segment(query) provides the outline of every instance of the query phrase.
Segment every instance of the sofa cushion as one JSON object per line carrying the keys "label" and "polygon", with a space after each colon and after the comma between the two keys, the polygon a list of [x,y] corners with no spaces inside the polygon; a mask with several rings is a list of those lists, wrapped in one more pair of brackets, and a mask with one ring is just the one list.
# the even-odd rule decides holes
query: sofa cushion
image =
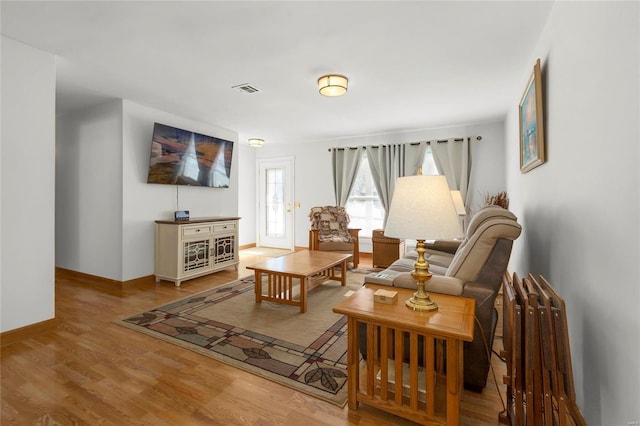
{"label": "sofa cushion", "polygon": [[388,269],[380,272],[374,272],[369,274],[365,276],[364,283],[369,283],[389,286],[393,286],[393,280],[402,272],[399,272]]}
{"label": "sofa cushion", "polygon": [[446,275],[447,267],[433,264],[429,264],[429,271],[434,275],[440,275],[444,276]]}
{"label": "sofa cushion", "polygon": [[415,259],[407,258],[402,258],[393,262],[387,269],[399,272],[410,272],[414,270]]}
{"label": "sofa cushion", "polygon": [[446,269],[450,264],[454,256],[453,254],[438,252],[425,252],[425,259],[429,264],[431,266],[436,265],[444,267],[446,271]]}

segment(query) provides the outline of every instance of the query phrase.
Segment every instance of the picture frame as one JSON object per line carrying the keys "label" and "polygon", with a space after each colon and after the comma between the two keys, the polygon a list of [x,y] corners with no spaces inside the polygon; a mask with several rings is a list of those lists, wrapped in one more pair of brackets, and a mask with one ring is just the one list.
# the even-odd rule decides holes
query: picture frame
{"label": "picture frame", "polygon": [[528,82],[519,105],[520,152],[520,169],[523,174],[537,167],[545,162],[545,150],[544,137],[542,83],[540,59],[537,59],[533,72]]}

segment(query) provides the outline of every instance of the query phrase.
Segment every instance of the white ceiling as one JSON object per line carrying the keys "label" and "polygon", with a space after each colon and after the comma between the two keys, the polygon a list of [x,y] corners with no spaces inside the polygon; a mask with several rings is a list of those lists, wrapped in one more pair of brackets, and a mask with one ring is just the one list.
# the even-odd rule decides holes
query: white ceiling
{"label": "white ceiling", "polygon": [[[1,1],[1,34],[57,55],[58,69],[57,106],[59,113],[117,97],[238,132],[241,137],[263,137],[268,143],[313,141],[357,135],[386,133],[502,119],[522,87],[523,70],[533,66],[531,55],[554,2],[496,1],[332,2],[215,1],[111,2],[82,1],[13,2]],[[328,99],[318,94],[316,79],[329,72],[345,74],[350,81],[347,95]],[[246,82],[262,90],[250,96],[231,88]]]}

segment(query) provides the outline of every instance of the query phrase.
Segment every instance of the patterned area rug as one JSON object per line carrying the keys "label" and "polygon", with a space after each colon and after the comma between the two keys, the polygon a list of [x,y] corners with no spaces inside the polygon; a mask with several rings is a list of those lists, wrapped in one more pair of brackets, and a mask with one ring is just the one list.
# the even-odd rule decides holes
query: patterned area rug
{"label": "patterned area rug", "polygon": [[338,282],[329,281],[308,293],[308,311],[302,315],[296,307],[269,302],[255,303],[253,277],[239,280],[115,322],[118,324],[197,352],[227,364],[266,378],[342,407],[347,403],[347,372],[346,367],[347,331],[346,318],[332,312],[332,308],[362,285],[364,278],[362,274],[350,272],[347,277],[347,286],[342,288]]}

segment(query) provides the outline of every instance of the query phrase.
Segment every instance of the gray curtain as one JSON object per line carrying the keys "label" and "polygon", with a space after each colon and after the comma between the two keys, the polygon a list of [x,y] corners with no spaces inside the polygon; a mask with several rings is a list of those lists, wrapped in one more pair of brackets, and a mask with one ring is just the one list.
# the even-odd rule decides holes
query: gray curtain
{"label": "gray curtain", "polygon": [[422,164],[423,160],[428,144],[426,141],[422,141],[418,143],[413,143],[405,144],[405,151],[404,168],[405,174],[402,176],[410,176],[417,175],[419,168]]}
{"label": "gray curtain", "polygon": [[405,151],[408,144],[391,144],[393,145],[370,146],[366,147],[367,156],[374,183],[376,187],[385,212],[383,225],[386,225],[390,205],[397,178],[405,175]]}
{"label": "gray curtain", "polygon": [[472,164],[472,144],[470,138],[465,138],[460,140],[450,139],[446,141],[431,141],[430,144],[434,160],[439,171],[446,176],[448,182],[451,190],[459,190],[466,206],[470,200],[467,197]]}
{"label": "gray curtain", "polygon": [[332,163],[334,183],[334,193],[337,206],[345,207],[350,193],[353,186],[355,177],[357,173],[363,149],[363,147],[355,148],[331,148],[332,158]]}

